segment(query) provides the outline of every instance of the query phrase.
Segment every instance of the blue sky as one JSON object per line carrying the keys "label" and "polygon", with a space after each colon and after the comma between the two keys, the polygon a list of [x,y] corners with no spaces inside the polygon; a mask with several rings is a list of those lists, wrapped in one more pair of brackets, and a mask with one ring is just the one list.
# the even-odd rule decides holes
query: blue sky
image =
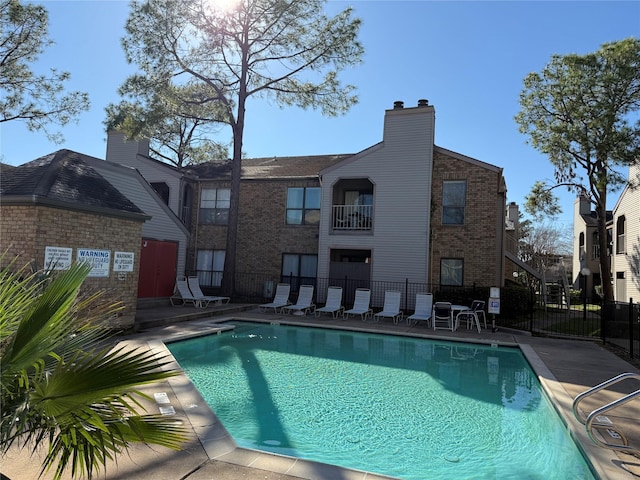
{"label": "blue sky", "polygon": [[[436,145],[504,168],[509,200],[522,204],[534,181],[553,178],[553,171],[547,159],[527,144],[513,119],[519,108],[518,100],[524,78],[529,72],[542,70],[553,54],[586,53],[596,51],[603,43],[640,35],[640,1],[472,1],[331,1],[327,8],[330,13],[351,5],[363,22],[360,37],[365,49],[364,63],[344,72],[342,78],[358,87],[359,104],[339,118],[323,117],[317,110],[282,109],[266,100],[252,99],[248,102],[244,149],[248,157],[355,153],[381,141],[384,110],[392,108],[394,100],[403,100],[406,106],[414,106],[419,98],[426,98],[436,108]],[[89,92],[92,110],[81,115],[77,123],[64,128],[65,143],[58,145],[48,142],[44,134],[28,132],[18,121],[0,125],[0,160],[16,166],[64,147],[103,159],[106,151],[106,136],[103,125],[106,105],[119,101],[117,89],[136,68],[126,63],[120,43],[129,9],[128,1],[81,1],[39,1],[48,9],[50,17],[50,36],[56,44],[45,51],[34,69],[38,71],[54,66],[72,73],[68,88]],[[558,189],[563,210],[558,223],[570,225],[574,196]]]}

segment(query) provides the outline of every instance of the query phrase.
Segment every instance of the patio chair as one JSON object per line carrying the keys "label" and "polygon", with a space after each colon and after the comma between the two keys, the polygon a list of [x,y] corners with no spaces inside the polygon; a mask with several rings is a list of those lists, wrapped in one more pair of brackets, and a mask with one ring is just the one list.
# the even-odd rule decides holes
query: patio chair
{"label": "patio chair", "polygon": [[394,324],[398,324],[398,320],[402,320],[403,316],[403,312],[400,310],[401,292],[397,291],[386,291],[385,294],[383,310],[373,315],[373,319],[377,322],[382,318],[391,318]]}
{"label": "patio chair", "polygon": [[330,286],[327,291],[327,296],[325,306],[320,308],[315,308],[315,316],[320,317],[321,313],[331,313],[334,319],[338,317],[338,315],[342,314],[344,310],[342,303],[342,296],[343,292],[342,287]]}
{"label": "patio chair", "polygon": [[203,293],[199,284],[199,278],[196,276],[189,276],[187,280],[189,288],[194,297],[199,299],[203,308],[205,308],[211,303],[218,305],[220,305],[229,303],[230,299],[229,297],[217,296],[208,296]]}
{"label": "patio chair", "polygon": [[196,307],[201,307],[201,299],[194,296],[190,290],[188,284],[187,280],[183,277],[178,279],[177,277],[173,295],[169,298],[172,306],[183,306],[189,303]]}
{"label": "patio chair", "polygon": [[407,317],[407,325],[414,325],[421,321],[427,322],[427,327],[431,326],[433,303],[433,293],[417,293],[416,298],[415,313]]}
{"label": "patio chair", "polygon": [[483,308],[485,303],[484,301],[474,300],[470,308],[465,310],[460,311],[456,316],[455,323],[457,328],[459,325],[461,317],[467,320],[467,329],[473,326],[474,322],[477,327],[479,334],[481,331],[479,317],[482,316],[484,320],[484,324],[486,329],[486,319]]}
{"label": "patio chair", "polygon": [[349,310],[343,311],[343,316],[346,320],[351,315],[360,315],[362,320],[365,321],[368,317],[372,315],[372,310],[369,305],[370,305],[370,301],[371,293],[370,289],[362,288],[357,288],[355,292],[355,296],[353,308]]}
{"label": "patio chair", "polygon": [[436,302],[433,309],[432,320],[433,328],[434,330],[441,329],[448,329],[452,331],[454,330],[454,322],[451,304],[450,302]]}
{"label": "patio chair", "polygon": [[279,313],[283,307],[290,305],[289,297],[290,291],[290,285],[285,283],[279,283],[277,286],[275,295],[273,301],[269,303],[263,304],[258,307],[259,311],[265,313],[268,309],[273,308],[275,313]]}
{"label": "patio chair", "polygon": [[301,312],[299,313],[305,315],[309,312],[313,313],[315,306],[313,302],[314,286],[312,285],[301,285],[299,289],[298,299],[295,305],[284,306],[282,309],[284,313],[288,313],[291,314],[297,312]]}

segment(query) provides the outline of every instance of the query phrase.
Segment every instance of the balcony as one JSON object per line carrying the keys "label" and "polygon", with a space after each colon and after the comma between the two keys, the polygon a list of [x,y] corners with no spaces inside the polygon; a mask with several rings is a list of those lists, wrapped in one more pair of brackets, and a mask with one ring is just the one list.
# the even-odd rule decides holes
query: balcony
{"label": "balcony", "polygon": [[368,231],[372,230],[373,222],[373,205],[332,205],[332,231]]}

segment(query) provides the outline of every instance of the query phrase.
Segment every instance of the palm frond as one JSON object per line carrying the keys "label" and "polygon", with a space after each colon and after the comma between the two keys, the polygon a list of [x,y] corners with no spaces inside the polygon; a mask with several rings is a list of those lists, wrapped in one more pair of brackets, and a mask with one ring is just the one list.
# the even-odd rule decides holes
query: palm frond
{"label": "palm frond", "polygon": [[26,273],[26,269],[11,271],[11,266],[0,271],[0,450],[5,452],[17,441],[23,446],[48,442],[49,450],[42,467],[44,473],[55,467],[55,478],[63,478],[69,466],[73,477],[85,474],[89,478],[109,461],[127,449],[132,442],[146,442],[177,449],[187,440],[187,429],[173,419],[156,415],[144,415],[143,399],[150,400],[140,389],[141,385],[163,380],[178,373],[164,369],[168,361],[156,357],[151,351],[131,349],[123,345],[105,348],[104,339],[109,332],[100,326],[100,321],[110,316],[121,307],[118,302],[103,301],[101,292],[89,293],[80,290],[90,268],[83,265],[72,265],[69,269],[46,276]]}

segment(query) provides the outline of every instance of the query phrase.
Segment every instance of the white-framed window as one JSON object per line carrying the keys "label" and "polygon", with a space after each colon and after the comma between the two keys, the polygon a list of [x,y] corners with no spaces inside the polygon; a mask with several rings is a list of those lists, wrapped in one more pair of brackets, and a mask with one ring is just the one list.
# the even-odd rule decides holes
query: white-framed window
{"label": "white-framed window", "polygon": [[207,224],[228,225],[230,201],[230,188],[204,188],[201,192],[200,202],[199,221],[200,224]]}
{"label": "white-framed window", "polygon": [[289,187],[287,194],[286,223],[290,225],[318,225],[320,221],[320,201],[321,189],[318,187]]}
{"label": "white-framed window", "polygon": [[465,221],[466,191],[466,181],[462,180],[463,181],[443,181],[443,198],[442,225],[463,225]]}
{"label": "white-framed window", "polygon": [[204,286],[217,287],[221,286],[225,257],[225,250],[198,250],[197,253],[196,267],[197,273],[199,279],[200,285]]}
{"label": "white-framed window", "polygon": [[624,215],[618,218],[616,224],[616,254],[622,254],[626,253],[626,238],[625,233],[626,219]]}
{"label": "white-framed window", "polygon": [[442,258],[440,264],[440,285],[463,286],[463,271],[464,263],[463,259],[457,258]]}

